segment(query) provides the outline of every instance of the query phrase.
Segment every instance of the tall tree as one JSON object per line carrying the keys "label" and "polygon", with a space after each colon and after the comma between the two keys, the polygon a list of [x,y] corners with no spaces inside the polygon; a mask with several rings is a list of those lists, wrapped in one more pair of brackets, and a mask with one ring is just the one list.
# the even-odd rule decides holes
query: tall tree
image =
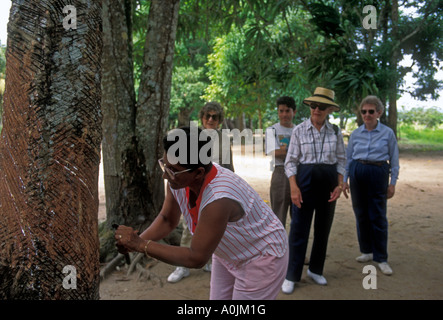
{"label": "tall tree", "polygon": [[[302,1],[305,9],[312,17],[311,23],[318,29],[320,37],[315,43],[314,50],[309,51],[311,58],[306,61],[311,73],[311,79],[318,80],[337,89],[337,97],[344,106],[343,110],[352,111],[366,94],[377,94],[388,106],[388,117],[383,119],[396,133],[397,125],[397,99],[400,92],[400,86],[406,73],[413,70],[409,67],[400,67],[399,63],[406,54],[412,54],[413,61],[423,67],[417,75],[419,79],[431,79],[438,69],[438,63],[435,58],[442,55],[441,1],[412,1],[405,3],[409,7],[415,9],[417,14],[413,17],[405,16],[397,0],[389,1],[354,1]],[[417,92],[422,98],[428,93],[432,98],[436,98],[435,91],[442,85],[435,81],[418,81],[419,86],[425,90]],[[372,5],[371,12],[365,14],[374,14],[372,27],[364,27],[365,15],[362,9],[367,5]]]}
{"label": "tall tree", "polygon": [[6,59],[6,85],[2,132],[0,140],[0,298],[19,299],[99,299],[99,274],[97,213],[98,209],[98,177],[100,158],[101,126],[100,98],[101,12],[100,2],[89,0],[59,1],[42,0],[13,1],[10,13]]}
{"label": "tall tree", "polygon": [[[133,39],[132,34],[134,9],[132,0],[119,1],[115,0],[105,0],[103,13],[104,27],[104,38],[102,94],[104,121],[103,157],[107,208],[107,220],[108,228],[112,223],[125,224],[142,229],[151,223],[160,209],[164,198],[164,188],[162,174],[156,162],[163,152],[161,140],[166,132],[169,109],[173,58],[179,6],[179,0],[152,0],[149,4],[149,15],[146,22],[147,28],[141,68],[139,78],[135,79],[133,69]],[[138,86],[137,95],[135,87],[136,81]]]}
{"label": "tall tree", "polygon": [[163,154],[162,138],[166,134],[170,103],[172,70],[180,0],[152,0],[149,14],[142,72],[138,94],[136,121],[136,136],[144,158],[146,169],[146,175],[148,191],[152,197],[154,206],[154,212],[149,212],[151,222],[155,217],[163,204],[164,191],[162,174],[157,161]]}
{"label": "tall tree", "polygon": [[[131,188],[132,182],[139,181],[135,171],[127,167],[136,168],[137,160],[137,147],[135,139],[135,126],[136,100],[134,88],[132,49],[132,1],[103,0],[103,43],[102,66],[102,79],[101,86],[102,90],[103,136],[102,147],[104,174],[107,220],[109,226],[114,223],[121,223],[132,224],[132,211],[136,200],[142,200],[139,194],[133,196],[132,192],[137,192],[137,187]],[[137,209],[143,205],[137,205]]]}

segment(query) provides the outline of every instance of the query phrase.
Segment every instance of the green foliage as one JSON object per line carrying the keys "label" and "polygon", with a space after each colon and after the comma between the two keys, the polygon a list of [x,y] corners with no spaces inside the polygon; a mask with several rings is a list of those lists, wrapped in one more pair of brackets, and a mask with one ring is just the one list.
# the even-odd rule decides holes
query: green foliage
{"label": "green foliage", "polygon": [[430,128],[418,129],[411,125],[400,125],[399,130],[399,147],[401,148],[421,150],[443,150],[443,129],[428,129]]}
{"label": "green foliage", "polygon": [[434,129],[443,124],[443,113],[436,108],[430,108],[416,107],[418,108],[413,108],[409,110],[403,110],[398,113],[398,118],[400,122],[406,125],[413,125],[424,126],[425,128]]}
{"label": "green foliage", "polygon": [[421,150],[443,150],[443,113],[436,108],[426,108],[421,107],[417,108],[413,108],[409,110],[402,110],[398,115],[399,121],[401,124],[398,131],[399,135],[399,141],[400,147]]}
{"label": "green foliage", "polygon": [[405,16],[401,16],[402,28],[400,31],[405,38],[401,45],[404,54],[411,54],[413,60],[417,71],[413,71],[413,75],[416,80],[417,88],[410,94],[415,98],[420,100],[433,99],[438,99],[437,91],[443,87],[443,82],[435,79],[435,75],[438,71],[439,67],[439,61],[443,60],[443,1],[419,1],[420,5],[418,11],[421,15],[417,18],[413,18]]}
{"label": "green foliage", "polygon": [[[302,99],[312,93],[307,87],[306,78],[302,60],[298,54],[294,54],[295,50],[301,50],[304,45],[300,37],[294,35],[302,34],[305,30],[300,22],[304,17],[289,7],[285,7],[285,10],[271,13],[278,15],[273,19],[266,19],[256,11],[244,24],[241,28],[233,27],[229,33],[218,37],[214,42],[213,53],[208,56],[208,73],[211,83],[206,90],[205,98],[209,100],[219,100],[227,107],[227,115],[233,117],[243,114],[258,122],[259,127],[272,121],[272,114],[276,113],[275,102],[278,96],[285,95],[293,96],[300,106]],[[256,10],[265,10],[262,6]]]}
{"label": "green foliage", "polygon": [[205,103],[201,97],[207,84],[203,68],[195,69],[190,66],[188,67],[176,67],[173,75],[171,91],[171,98],[169,119],[170,127],[176,127],[181,113],[190,116],[194,111],[198,111]]}
{"label": "green foliage", "polygon": [[[442,83],[434,78],[443,57],[442,35],[443,1],[410,1],[401,3],[398,20],[391,1],[365,0],[312,0],[304,1],[282,0],[224,0],[216,1],[182,0],[180,6],[174,61],[174,71],[171,96],[170,126],[177,125],[177,117],[187,114],[194,120],[196,116],[196,106],[201,106],[204,101],[217,100],[226,108],[226,117],[231,119],[244,114],[252,123],[263,126],[276,120],[275,100],[278,96],[289,95],[295,98],[297,105],[296,124],[309,116],[309,109],[302,105],[303,99],[311,94],[318,85],[334,89],[337,101],[342,108],[339,115],[343,123],[353,116],[357,105],[368,94],[378,95],[387,106],[390,98],[400,93],[398,89],[406,73],[413,71],[416,82],[416,89],[409,93],[418,99],[436,99]],[[132,28],[135,86],[139,85],[150,0],[135,0]],[[377,29],[364,29],[362,25],[364,5],[374,5],[377,10]],[[405,53],[411,56],[417,71],[410,66],[397,66]],[[409,16],[402,12],[402,8],[415,8],[417,15]],[[197,93],[203,85],[204,93],[197,98]]]}
{"label": "green foliage", "polygon": [[[441,87],[441,81],[437,81],[434,76],[437,71],[442,55],[442,1],[414,1],[399,3],[418,10],[415,16],[407,16],[400,11],[397,17],[392,2],[348,0],[328,1],[306,1],[304,8],[312,17],[311,22],[318,32],[318,36],[307,40],[309,51],[306,60],[306,66],[310,80],[335,89],[337,101],[342,107],[341,116],[350,117],[361,100],[368,94],[377,95],[390,107],[393,97],[398,96],[400,86],[406,73],[413,71],[412,66],[402,67],[397,65],[406,53],[411,55],[415,65],[419,67],[415,73],[417,89],[409,94],[419,99],[439,98],[437,92]],[[364,29],[362,25],[362,8],[366,5],[374,5],[377,13],[377,29]],[[389,124],[396,126],[394,122]]]}
{"label": "green foliage", "polygon": [[4,78],[6,67],[6,59],[5,57],[6,47],[2,45],[1,47],[0,45],[0,78]]}

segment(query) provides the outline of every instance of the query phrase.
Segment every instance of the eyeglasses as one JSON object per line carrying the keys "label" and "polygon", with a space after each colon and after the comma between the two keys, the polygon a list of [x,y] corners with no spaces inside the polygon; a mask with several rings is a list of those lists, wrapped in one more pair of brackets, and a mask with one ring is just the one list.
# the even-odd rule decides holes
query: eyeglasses
{"label": "eyeglasses", "polygon": [[374,109],[370,109],[368,110],[361,110],[361,112],[364,116],[368,111],[369,115],[370,113],[371,115],[375,113],[375,110]]}
{"label": "eyeglasses", "polygon": [[315,103],[311,103],[310,106],[311,109],[314,110],[317,108],[321,111],[325,111],[325,110],[330,107],[327,105],[319,104]]}
{"label": "eyeglasses", "polygon": [[180,171],[174,171],[167,167],[166,166],[162,158],[158,160],[158,162],[162,171],[167,173],[171,180],[175,180],[175,176],[182,173],[187,172],[193,170],[191,169],[187,169]]}
{"label": "eyeglasses", "polygon": [[206,113],[205,118],[208,121],[211,117],[213,120],[214,121],[219,121],[219,115],[217,114],[207,114]]}

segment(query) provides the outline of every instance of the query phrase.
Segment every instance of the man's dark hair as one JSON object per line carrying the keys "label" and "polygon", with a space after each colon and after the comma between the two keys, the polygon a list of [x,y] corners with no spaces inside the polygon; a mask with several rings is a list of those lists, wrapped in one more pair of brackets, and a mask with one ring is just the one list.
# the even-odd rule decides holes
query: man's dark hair
{"label": "man's dark hair", "polygon": [[285,105],[290,108],[294,110],[295,112],[296,108],[296,104],[294,98],[287,96],[283,96],[278,98],[276,103],[277,107],[280,105]]}
{"label": "man's dark hair", "polygon": [[[172,155],[178,159],[184,158],[184,155],[180,155],[180,152],[186,152],[186,161],[179,161],[178,164],[185,168],[194,170],[202,166],[206,170],[210,169],[212,165],[211,159],[213,142],[210,136],[203,130],[197,127],[192,128],[190,127],[179,127],[181,128],[174,129],[168,132],[163,139],[163,146],[167,155],[169,155],[169,151],[172,146],[175,146],[176,150]],[[202,156],[201,151],[203,147],[205,147],[202,152],[204,153]],[[175,144],[179,144],[178,148]],[[183,141],[184,137],[186,141]]]}

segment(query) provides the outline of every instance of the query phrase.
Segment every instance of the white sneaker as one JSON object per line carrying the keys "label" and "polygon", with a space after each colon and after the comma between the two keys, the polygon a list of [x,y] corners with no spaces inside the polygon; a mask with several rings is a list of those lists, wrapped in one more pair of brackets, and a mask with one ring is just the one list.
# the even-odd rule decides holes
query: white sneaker
{"label": "white sneaker", "polygon": [[313,273],[308,269],[307,271],[307,275],[315,282],[320,285],[327,285],[327,281],[324,276]]}
{"label": "white sneaker", "polygon": [[383,263],[379,263],[378,265],[382,273],[386,275],[392,275],[393,271],[387,262],[381,262]]}
{"label": "white sneaker", "polygon": [[282,292],[286,294],[290,294],[294,291],[295,283],[296,282],[292,281],[285,279],[282,285]]}
{"label": "white sneaker", "polygon": [[175,271],[170,274],[167,279],[168,282],[175,283],[186,277],[190,276],[190,272],[188,268],[182,267],[177,267]]}
{"label": "white sneaker", "polygon": [[367,254],[363,253],[363,254],[357,257],[356,260],[356,261],[364,263],[364,262],[368,262],[373,260],[373,254],[371,253]]}
{"label": "white sneaker", "polygon": [[211,272],[212,265],[211,263],[207,263],[203,268],[203,270],[207,272]]}

